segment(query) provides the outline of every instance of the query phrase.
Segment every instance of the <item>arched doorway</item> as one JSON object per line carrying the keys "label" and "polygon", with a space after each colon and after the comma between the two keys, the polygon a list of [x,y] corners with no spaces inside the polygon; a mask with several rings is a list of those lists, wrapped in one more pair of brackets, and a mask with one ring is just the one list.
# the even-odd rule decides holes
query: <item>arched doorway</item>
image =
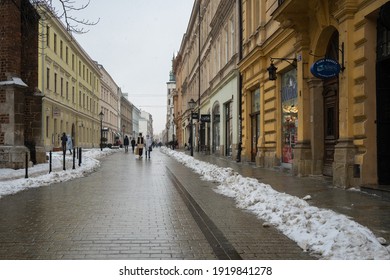
{"label": "arched doorway", "polygon": [[378,183],[382,185],[390,185],[390,170],[388,161],[390,157],[390,133],[389,135],[390,127],[390,52],[390,26],[385,27],[380,17],[377,23],[377,61],[376,65],[377,87],[376,91],[377,105],[377,149],[378,179]]}
{"label": "arched doorway", "polygon": [[[323,174],[327,176],[333,176],[333,167],[335,147],[339,137],[339,79],[338,76],[323,80],[323,104],[324,126],[324,151]],[[325,57],[338,61],[339,45],[339,34],[337,30],[335,30],[329,40],[326,52]]]}

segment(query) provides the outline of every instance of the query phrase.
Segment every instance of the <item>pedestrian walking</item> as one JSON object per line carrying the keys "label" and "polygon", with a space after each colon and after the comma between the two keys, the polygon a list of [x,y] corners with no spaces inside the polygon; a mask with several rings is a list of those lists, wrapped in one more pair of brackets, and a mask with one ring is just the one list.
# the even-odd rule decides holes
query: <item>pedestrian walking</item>
{"label": "pedestrian walking", "polygon": [[62,150],[64,154],[66,153],[67,137],[65,133],[64,131],[61,138]]}
{"label": "pedestrian walking", "polygon": [[125,152],[128,152],[129,140],[128,136],[126,135],[124,139],[124,142]]}
{"label": "pedestrian walking", "polygon": [[132,150],[133,154],[134,154],[136,142],[134,138],[132,138],[131,142]]}
{"label": "pedestrian walking", "polygon": [[152,147],[153,143],[151,137],[150,138],[148,134],[146,137],[145,150],[145,157],[150,159],[150,154],[152,150]]}
{"label": "pedestrian walking", "polygon": [[73,144],[72,137],[69,135],[67,135],[66,149],[69,150],[71,155],[72,155]]}
{"label": "pedestrian walking", "polygon": [[144,145],[144,139],[141,132],[140,134],[139,132],[139,135],[137,139],[137,145],[139,158],[142,158]]}

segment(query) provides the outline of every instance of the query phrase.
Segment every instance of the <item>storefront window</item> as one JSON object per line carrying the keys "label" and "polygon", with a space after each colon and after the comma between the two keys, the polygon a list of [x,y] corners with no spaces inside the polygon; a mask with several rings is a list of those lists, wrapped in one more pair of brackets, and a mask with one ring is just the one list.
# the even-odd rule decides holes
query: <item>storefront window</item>
{"label": "storefront window", "polygon": [[251,137],[252,138],[251,145],[251,161],[255,161],[256,160],[257,150],[257,145],[258,139],[260,135],[260,89],[258,88],[251,92],[252,103],[251,120],[251,128],[252,132]]}
{"label": "storefront window", "polygon": [[226,141],[226,148],[225,155],[227,156],[231,156],[232,154],[232,135],[233,129],[232,124],[233,126],[232,117],[233,119],[232,112],[232,108],[233,102],[228,102],[230,103],[225,104],[225,111],[226,115],[225,119]]}
{"label": "storefront window", "polygon": [[282,88],[281,92],[282,110],[282,150],[282,162],[284,163],[291,164],[293,160],[294,156],[293,151],[297,138],[298,117],[297,94],[296,68],[282,75]]}
{"label": "storefront window", "polygon": [[220,149],[220,110],[219,105],[216,105],[214,109],[213,110],[213,118],[212,122],[213,126],[213,152],[219,151]]}

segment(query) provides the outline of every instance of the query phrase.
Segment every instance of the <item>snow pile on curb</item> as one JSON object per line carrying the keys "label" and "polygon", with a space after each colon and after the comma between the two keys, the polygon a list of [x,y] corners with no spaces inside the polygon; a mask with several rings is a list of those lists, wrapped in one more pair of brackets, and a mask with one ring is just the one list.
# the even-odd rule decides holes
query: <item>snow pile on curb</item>
{"label": "snow pile on curb", "polygon": [[311,206],[303,199],[276,191],[269,185],[261,183],[255,179],[242,176],[230,168],[222,168],[215,165],[200,161],[183,153],[164,148],[162,151],[201,175],[204,180],[220,183],[215,192],[234,198],[238,207],[252,212],[267,223],[272,225],[299,245],[303,250],[308,251],[324,259],[340,259],[344,260],[351,259],[390,259],[390,247],[383,246],[369,229],[357,223],[346,216],[327,209],[323,209]]}
{"label": "snow pile on curb", "polygon": [[105,149],[101,152],[100,149],[89,149],[91,150],[84,149],[82,155],[82,163],[80,167],[78,165],[73,171],[72,166],[73,158],[70,154],[66,156],[66,166],[67,170],[63,171],[63,157],[62,152],[52,152],[52,171],[49,175],[49,163],[40,164],[28,169],[30,178],[24,179],[25,169],[16,170],[10,169],[2,169],[0,179],[0,197],[13,194],[27,189],[50,185],[50,184],[63,182],[82,177],[96,170],[100,165],[99,159],[117,151],[118,150]]}

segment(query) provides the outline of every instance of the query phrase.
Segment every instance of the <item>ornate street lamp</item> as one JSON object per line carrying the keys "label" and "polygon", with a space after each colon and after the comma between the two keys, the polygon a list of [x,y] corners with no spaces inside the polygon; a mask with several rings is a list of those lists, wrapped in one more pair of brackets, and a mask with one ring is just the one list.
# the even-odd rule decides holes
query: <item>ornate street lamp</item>
{"label": "ornate street lamp", "polygon": [[103,136],[103,129],[102,124],[104,115],[102,111],[99,113],[100,123],[100,142],[101,152],[103,149],[103,142],[102,144]]}
{"label": "ornate street lamp", "polygon": [[191,156],[193,156],[193,126],[192,128],[193,122],[193,109],[195,108],[196,102],[192,99],[188,102],[188,106],[191,112],[190,127],[190,146]]}
{"label": "ornate street lamp", "polygon": [[274,65],[272,60],[271,59],[271,63],[270,65],[267,69],[269,74],[269,80],[274,81],[272,80],[276,80],[277,76],[276,75],[277,66],[276,68],[275,65]]}

